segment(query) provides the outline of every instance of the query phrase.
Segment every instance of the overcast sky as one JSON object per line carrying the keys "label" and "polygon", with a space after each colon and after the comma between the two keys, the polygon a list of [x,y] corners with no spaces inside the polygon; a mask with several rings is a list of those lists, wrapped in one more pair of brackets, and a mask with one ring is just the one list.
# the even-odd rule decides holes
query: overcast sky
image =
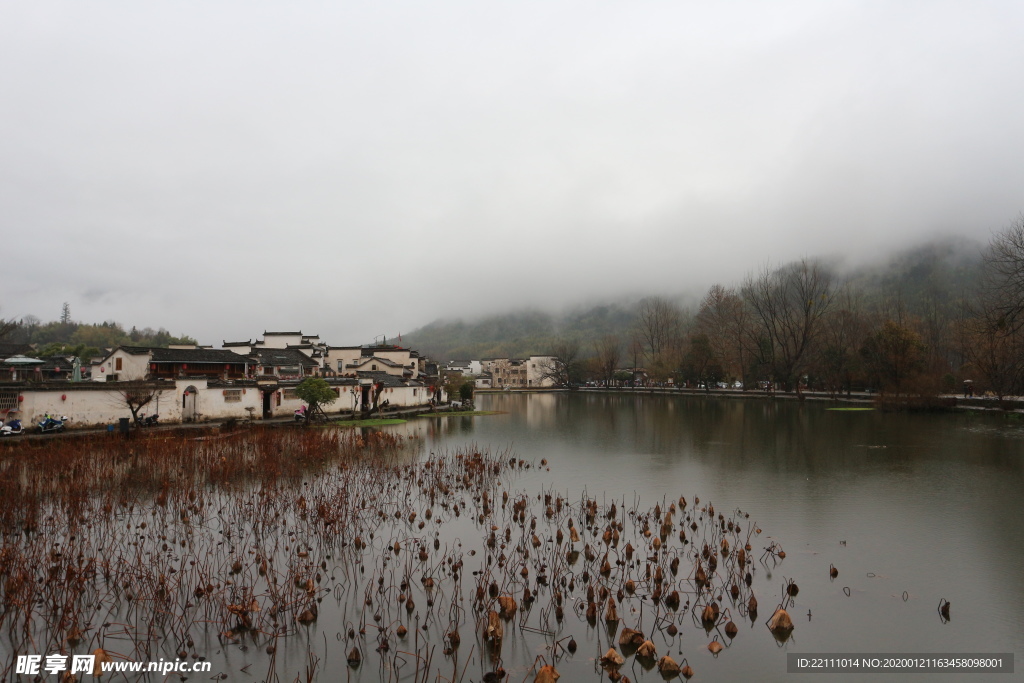
{"label": "overcast sky", "polygon": [[673,293],[736,281],[751,269],[808,255],[869,257],[937,235],[962,234],[984,241],[1024,209],[1024,3],[963,1],[647,2],[423,2],[33,1],[0,3],[0,317],[57,318],[66,300],[75,320],[168,328],[216,345],[276,330],[301,330],[342,346],[411,330],[436,318],[537,306],[549,308],[623,294]]}

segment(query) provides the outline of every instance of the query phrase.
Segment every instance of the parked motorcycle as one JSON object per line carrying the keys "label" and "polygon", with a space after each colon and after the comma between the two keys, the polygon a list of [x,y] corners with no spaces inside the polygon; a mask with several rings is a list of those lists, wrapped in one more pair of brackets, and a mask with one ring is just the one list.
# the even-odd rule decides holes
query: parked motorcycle
{"label": "parked motorcycle", "polygon": [[141,427],[149,427],[158,426],[159,414],[148,415],[142,414],[139,418],[139,423]]}
{"label": "parked motorcycle", "polygon": [[66,422],[70,419],[65,415],[58,419],[48,415],[37,425],[38,432],[42,434],[60,432],[64,430]]}
{"label": "parked motorcycle", "polygon": [[0,437],[13,436],[21,435],[24,431],[20,419],[13,419],[6,422],[0,420]]}
{"label": "parked motorcycle", "polygon": [[303,406],[298,409],[296,409],[293,413],[294,420],[297,422],[304,422],[306,419],[306,406]]}

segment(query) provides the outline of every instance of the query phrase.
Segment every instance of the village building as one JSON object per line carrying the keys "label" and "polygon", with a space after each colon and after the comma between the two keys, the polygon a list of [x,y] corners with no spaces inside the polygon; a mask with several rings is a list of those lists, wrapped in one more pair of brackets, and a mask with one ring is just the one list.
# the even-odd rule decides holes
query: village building
{"label": "village building", "polygon": [[98,382],[108,382],[162,379],[173,379],[181,377],[205,377],[211,379],[243,379],[247,377],[252,360],[227,350],[179,346],[166,348],[119,346],[99,363],[98,372],[94,370],[92,380]]}
{"label": "village building", "polygon": [[557,385],[553,370],[556,357],[547,355],[535,355],[525,359],[496,358],[484,359],[480,362],[482,373],[490,375],[493,388],[509,388],[513,389],[536,388],[551,388]]}
{"label": "village building", "polygon": [[293,332],[276,332],[264,331],[263,339],[254,341],[222,342],[222,347],[240,354],[248,356],[259,350],[282,349],[293,349],[301,352],[308,358],[314,360],[319,368],[323,370],[327,349],[327,344],[321,342],[318,335],[305,335],[301,331]]}
{"label": "village building", "polygon": [[281,379],[296,379],[300,380],[312,376],[319,376],[321,367],[319,363],[301,350],[293,347],[281,348],[269,348],[257,347],[251,353],[249,357],[255,361],[256,374],[262,376],[271,376]]}
{"label": "village building", "polygon": [[316,336],[296,332],[265,332],[262,340],[224,343],[220,350],[188,344],[161,348],[123,345],[109,350],[92,365],[92,381],[75,381],[71,359],[61,358],[41,360],[15,354],[14,347],[0,365],[0,418],[16,414],[27,425],[35,424],[48,414],[68,415],[72,426],[111,426],[131,415],[126,399],[130,393],[152,394],[152,402],[143,409],[149,414],[158,413],[162,424],[235,418],[257,420],[291,415],[305,404],[295,395],[298,384],[307,377],[323,376],[339,398],[325,410],[330,414],[376,408],[375,400],[385,408],[421,407],[446,398],[437,381],[437,367],[412,350],[385,344],[351,347],[329,347]]}
{"label": "village building", "polygon": [[484,371],[492,376],[493,388],[527,388],[527,379],[525,361],[519,359],[497,358],[495,359],[483,359],[481,363]]}
{"label": "village building", "polygon": [[553,387],[557,384],[554,375],[554,370],[557,359],[555,356],[530,356],[526,361],[526,370],[527,386],[535,388],[546,388]]}
{"label": "village building", "polygon": [[327,347],[326,366],[341,376],[351,376],[359,372],[386,372],[393,375],[416,379],[427,373],[426,362],[417,351],[394,345],[379,344],[366,346],[331,346]]}
{"label": "village building", "polygon": [[445,365],[445,371],[459,372],[463,375],[467,375],[474,376],[482,374],[484,371],[480,360],[450,360]]}

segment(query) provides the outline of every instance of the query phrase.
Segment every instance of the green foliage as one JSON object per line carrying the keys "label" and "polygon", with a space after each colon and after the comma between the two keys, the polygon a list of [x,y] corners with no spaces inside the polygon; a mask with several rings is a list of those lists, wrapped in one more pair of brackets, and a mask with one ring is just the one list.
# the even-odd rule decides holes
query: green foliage
{"label": "green foliage", "polygon": [[[38,347],[47,347],[51,345],[89,349],[97,349],[93,354],[84,353],[79,355],[84,359],[100,354],[102,349],[125,345],[165,348],[173,344],[194,345],[198,341],[187,335],[175,336],[162,327],[156,330],[147,327],[140,330],[134,327],[127,334],[122,325],[115,321],[91,324],[74,322],[66,315],[67,322],[55,321],[44,323],[33,316],[27,316],[20,321],[20,325],[11,331],[8,341],[20,343],[34,344]],[[44,354],[40,351],[37,355],[67,355],[58,350],[54,353]]]}
{"label": "green foliage", "polygon": [[468,401],[472,400],[475,387],[473,379],[468,379],[462,383],[458,391],[460,398],[464,401]]}
{"label": "green foliage", "polygon": [[480,411],[476,410],[472,411],[466,410],[461,410],[459,411],[446,411],[431,413],[427,413],[419,415],[420,418],[439,418],[456,417],[479,416],[488,416],[501,414],[505,414],[504,411]]}
{"label": "green foliage", "polygon": [[34,357],[45,358],[56,356],[67,357],[77,357],[86,361],[91,358],[101,355],[100,350],[93,346],[88,346],[83,343],[73,345],[61,342],[52,342],[37,350]]}
{"label": "green foliage", "polygon": [[916,332],[892,320],[887,320],[876,333],[866,340],[860,351],[868,369],[878,381],[882,387],[898,394],[904,389],[907,383],[924,370],[924,358],[926,347]]}
{"label": "green foliage", "polygon": [[308,404],[311,412],[315,411],[317,407],[334,403],[338,397],[334,390],[323,378],[317,377],[311,377],[302,381],[295,389],[296,396],[301,400]]}
{"label": "green foliage", "polygon": [[397,424],[402,424],[408,421],[403,419],[393,418],[374,418],[376,419],[354,420],[349,420],[331,423],[331,427],[364,427],[381,426]]}

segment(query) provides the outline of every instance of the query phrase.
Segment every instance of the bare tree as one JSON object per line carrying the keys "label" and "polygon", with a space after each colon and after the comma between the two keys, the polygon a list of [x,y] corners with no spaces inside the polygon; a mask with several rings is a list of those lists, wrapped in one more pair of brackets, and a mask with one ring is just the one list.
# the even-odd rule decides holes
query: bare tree
{"label": "bare tree", "polygon": [[126,407],[130,410],[134,423],[140,427],[140,411],[151,403],[161,395],[164,389],[154,382],[138,379],[118,382],[114,385],[114,393],[117,398],[117,403]]}
{"label": "bare tree", "polygon": [[684,325],[684,315],[678,306],[660,297],[654,297],[642,300],[637,317],[637,334],[643,341],[650,374],[660,379],[665,379],[678,368],[683,356],[685,342],[683,333]]}
{"label": "bare tree", "polygon": [[957,327],[967,368],[976,372],[984,387],[1001,397],[1024,390],[1024,213],[1011,226],[993,237],[984,255],[981,291],[975,301],[965,305],[965,315]]}
{"label": "bare tree", "polygon": [[748,276],[743,287],[743,296],[751,308],[759,325],[774,378],[782,383],[786,391],[794,387],[799,393],[799,383],[814,343],[821,330],[823,317],[831,305],[834,294],[833,277],[818,263],[804,259],[775,270],[765,267],[760,274]]}
{"label": "bare tree", "polygon": [[9,336],[20,326],[20,322],[13,320],[8,320],[0,319],[0,341],[4,341]]}
{"label": "bare tree", "polygon": [[616,370],[620,362],[621,346],[619,338],[615,335],[606,335],[594,343],[595,349],[596,361],[600,375],[603,379],[607,387],[612,384]]}
{"label": "bare tree", "polygon": [[862,303],[847,285],[840,290],[835,298],[835,305],[825,318],[821,338],[817,364],[821,379],[833,397],[845,390],[848,394],[852,389],[853,376],[859,364],[858,349],[866,333],[866,323]]}
{"label": "bare tree", "polygon": [[979,380],[975,386],[980,390],[992,391],[1000,399],[1024,390],[1024,330],[1007,325],[1002,312],[981,308],[975,310],[973,315],[960,321],[957,330],[965,358],[964,370],[976,373],[974,380]]}
{"label": "bare tree", "polygon": [[697,334],[706,335],[709,342],[716,351],[722,370],[728,377],[742,379],[746,388],[746,375],[749,362],[748,340],[750,323],[748,310],[739,294],[716,283],[708,291],[701,303],[696,319]]}
{"label": "bare tree", "polygon": [[646,299],[641,302],[637,317],[638,326],[637,330],[645,345],[648,358],[653,361],[666,351],[680,334],[681,324],[681,313],[678,307],[663,298],[655,297]]}
{"label": "bare tree", "polygon": [[1024,324],[1024,214],[1022,214],[1010,226],[994,236],[984,254],[983,284],[981,298],[983,307],[987,309],[994,320],[1001,319],[999,323],[1008,329],[1019,330]]}
{"label": "bare tree", "polygon": [[550,354],[553,358],[544,367],[540,368],[541,379],[551,380],[558,386],[571,386],[579,380],[582,369],[581,358],[580,360],[581,345],[578,339],[573,337],[565,337],[557,340],[552,344]]}
{"label": "bare tree", "polygon": [[690,336],[687,351],[683,359],[683,371],[687,379],[704,388],[705,392],[709,392],[712,387],[723,375],[720,358],[707,334],[699,333]]}
{"label": "bare tree", "polygon": [[630,382],[631,386],[637,386],[637,375],[640,361],[643,359],[644,351],[644,345],[642,337],[638,330],[634,330],[630,338],[628,346],[628,354],[632,361],[631,372],[631,378]]}

